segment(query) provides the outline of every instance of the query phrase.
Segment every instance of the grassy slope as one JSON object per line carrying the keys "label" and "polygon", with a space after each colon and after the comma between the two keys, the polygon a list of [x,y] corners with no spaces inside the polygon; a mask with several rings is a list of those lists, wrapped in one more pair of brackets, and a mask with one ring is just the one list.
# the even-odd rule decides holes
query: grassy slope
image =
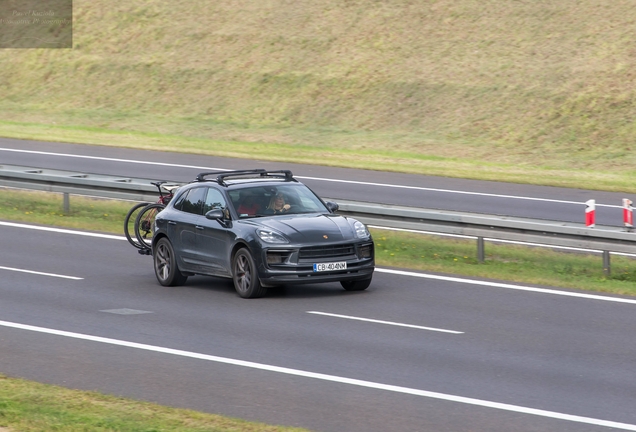
{"label": "grassy slope", "polygon": [[[600,188],[634,191],[632,169],[635,159],[632,147],[635,137],[633,22],[636,12],[629,0],[579,0],[575,6],[565,1],[461,0],[413,1],[297,0],[203,2],[199,0],[127,1],[75,0],[74,50],[4,50],[0,51],[1,135],[98,142],[139,147],[160,146],[187,151],[278,158],[326,158],[328,163],[429,173],[577,186],[588,177]],[[113,130],[133,133],[108,134]]]}

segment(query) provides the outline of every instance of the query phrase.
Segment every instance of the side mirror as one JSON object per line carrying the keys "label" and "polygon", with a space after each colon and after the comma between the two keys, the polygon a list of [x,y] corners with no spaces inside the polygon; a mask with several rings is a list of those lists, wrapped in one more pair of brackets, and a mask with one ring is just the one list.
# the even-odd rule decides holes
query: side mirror
{"label": "side mirror", "polygon": [[337,203],[329,201],[330,202],[326,202],[326,206],[329,210],[332,213],[336,213],[334,212],[338,211],[339,207]]}
{"label": "side mirror", "polygon": [[224,211],[221,209],[215,209],[208,211],[205,215],[206,218],[212,220],[222,220],[225,218]]}

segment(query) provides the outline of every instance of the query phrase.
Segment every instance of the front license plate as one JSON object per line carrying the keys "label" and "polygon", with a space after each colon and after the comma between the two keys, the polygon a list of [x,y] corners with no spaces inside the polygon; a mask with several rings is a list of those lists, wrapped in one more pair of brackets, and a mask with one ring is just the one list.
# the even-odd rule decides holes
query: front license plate
{"label": "front license plate", "polygon": [[330,263],[317,263],[313,264],[313,268],[314,272],[328,271],[343,270],[347,268],[347,266],[346,262],[334,262]]}

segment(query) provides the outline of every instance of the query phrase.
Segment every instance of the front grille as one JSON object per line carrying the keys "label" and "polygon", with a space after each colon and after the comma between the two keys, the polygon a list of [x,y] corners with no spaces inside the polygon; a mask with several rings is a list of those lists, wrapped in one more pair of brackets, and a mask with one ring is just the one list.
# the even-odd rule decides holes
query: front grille
{"label": "front grille", "polygon": [[355,246],[352,244],[346,244],[344,245],[318,246],[319,247],[307,247],[299,249],[299,262],[306,261],[313,261],[327,259],[338,259],[355,258]]}

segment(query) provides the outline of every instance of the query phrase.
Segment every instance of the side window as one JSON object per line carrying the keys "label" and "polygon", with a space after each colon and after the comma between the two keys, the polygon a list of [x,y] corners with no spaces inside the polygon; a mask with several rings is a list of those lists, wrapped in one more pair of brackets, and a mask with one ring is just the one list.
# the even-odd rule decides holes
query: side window
{"label": "side window", "polygon": [[218,190],[214,188],[207,188],[207,192],[205,200],[203,206],[203,210],[202,214],[206,214],[208,211],[216,209],[222,209],[222,210],[226,208],[226,201],[222,193]]}
{"label": "side window", "polygon": [[204,199],[204,193],[206,192],[207,188],[200,187],[192,189],[187,192],[187,196],[184,197],[183,201],[182,203],[180,199],[174,206],[180,205],[180,210],[189,213],[198,214],[198,215],[202,214],[202,210]]}
{"label": "side window", "polygon": [[185,191],[187,192],[182,193],[177,196],[175,201],[173,207],[178,210],[182,210],[183,203],[189,192],[190,191]]}

